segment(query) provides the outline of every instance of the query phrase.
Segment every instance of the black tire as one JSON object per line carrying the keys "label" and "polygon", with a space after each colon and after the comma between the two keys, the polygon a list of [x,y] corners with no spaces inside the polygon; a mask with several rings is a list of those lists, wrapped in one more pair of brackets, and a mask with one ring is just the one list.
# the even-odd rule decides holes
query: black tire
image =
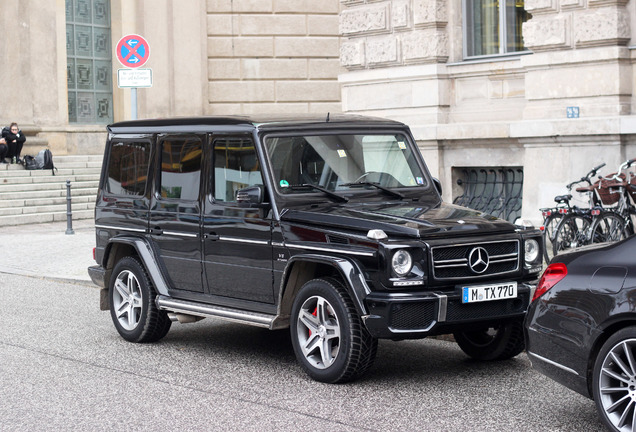
{"label": "black tire", "polygon": [[[611,336],[602,346],[595,360],[592,381],[592,393],[600,417],[608,429],[613,431],[628,430],[633,430],[634,415],[636,408],[634,401],[636,394],[636,365],[634,361],[636,357],[636,327],[632,326],[620,330]],[[623,398],[624,402],[618,402]]]}
{"label": "black tire", "polygon": [[474,359],[486,361],[505,360],[514,357],[523,351],[525,347],[523,332],[523,326],[521,321],[514,322],[503,324],[498,327],[467,331],[463,331],[454,333],[455,340],[464,353]]}
{"label": "black tire", "polygon": [[553,243],[554,235],[559,223],[563,216],[558,213],[554,213],[547,217],[544,223],[543,239],[544,245],[543,251],[545,263],[549,264],[551,258],[552,258],[551,254],[553,253]]}
{"label": "black tire", "polygon": [[625,221],[621,216],[613,212],[605,212],[595,219],[592,228],[592,243],[611,242],[616,242],[624,239],[628,237],[625,227]]}
{"label": "black tire", "polygon": [[586,233],[592,221],[587,217],[570,213],[562,218],[557,227],[553,237],[553,252],[554,256],[558,255],[560,252],[587,244]]}
{"label": "black tire", "polygon": [[123,338],[131,342],[143,343],[148,342],[154,342],[164,337],[170,329],[171,321],[168,317],[166,312],[158,309],[155,303],[156,293],[141,263],[136,258],[128,256],[123,258],[115,265],[110,282],[109,291],[110,313],[116,329]]}
{"label": "black tire", "polygon": [[373,364],[377,350],[377,339],[372,337],[365,328],[346,290],[338,280],[329,278],[312,280],[303,285],[296,297],[292,306],[290,328],[292,343],[298,361],[309,376],[317,381],[328,383],[342,383],[354,380],[364,374]]}

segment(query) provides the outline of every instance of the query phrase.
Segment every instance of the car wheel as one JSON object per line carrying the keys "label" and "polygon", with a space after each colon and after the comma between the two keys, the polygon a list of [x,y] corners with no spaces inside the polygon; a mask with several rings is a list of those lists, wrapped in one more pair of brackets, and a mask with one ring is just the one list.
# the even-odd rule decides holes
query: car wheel
{"label": "car wheel", "polygon": [[166,312],[158,309],[155,303],[156,293],[142,265],[135,257],[125,257],[118,262],[113,271],[109,289],[110,311],[113,322],[117,330],[124,339],[133,342],[154,342],[165,336],[171,326],[171,322]]}
{"label": "car wheel", "polygon": [[523,332],[523,327],[521,322],[512,322],[494,327],[468,331],[463,331],[454,333],[455,339],[462,351],[474,359],[487,361],[496,360],[503,360],[511,358],[522,352],[525,347]]}
{"label": "car wheel", "polygon": [[606,341],[597,355],[593,372],[593,395],[597,409],[602,420],[610,430],[623,431],[632,431],[636,424],[636,327],[627,327],[614,334]]}
{"label": "car wheel", "polygon": [[377,340],[370,335],[364,327],[350,297],[340,282],[334,279],[315,279],[308,282],[301,288],[293,303],[290,328],[294,351],[299,362],[308,375],[317,381],[329,383],[342,383],[356,379],[364,373],[372,366],[377,350]]}

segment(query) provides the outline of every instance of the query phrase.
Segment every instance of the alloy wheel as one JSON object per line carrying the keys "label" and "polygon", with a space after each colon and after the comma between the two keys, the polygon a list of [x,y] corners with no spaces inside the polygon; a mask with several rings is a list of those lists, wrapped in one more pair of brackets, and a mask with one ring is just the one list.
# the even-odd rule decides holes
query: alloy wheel
{"label": "alloy wheel", "polygon": [[301,306],[297,319],[297,331],[298,341],[305,359],[314,367],[318,369],[325,369],[332,365],[338,356],[341,339],[341,330],[339,322],[333,307],[325,298],[318,296],[311,296]]}

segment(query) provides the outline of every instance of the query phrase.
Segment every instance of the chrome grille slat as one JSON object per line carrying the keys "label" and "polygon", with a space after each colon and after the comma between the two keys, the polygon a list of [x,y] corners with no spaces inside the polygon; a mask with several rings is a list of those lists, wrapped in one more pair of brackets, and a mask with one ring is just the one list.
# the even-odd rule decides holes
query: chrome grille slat
{"label": "chrome grille slat", "polygon": [[[465,279],[486,276],[500,275],[517,271],[519,267],[520,251],[520,244],[518,239],[492,242],[478,243],[469,243],[446,246],[436,246],[432,247],[432,253],[433,275],[436,280],[455,279]],[[488,252],[489,260],[489,266],[485,272],[477,274],[470,269],[468,259],[468,255],[472,249],[478,247],[483,248]]]}

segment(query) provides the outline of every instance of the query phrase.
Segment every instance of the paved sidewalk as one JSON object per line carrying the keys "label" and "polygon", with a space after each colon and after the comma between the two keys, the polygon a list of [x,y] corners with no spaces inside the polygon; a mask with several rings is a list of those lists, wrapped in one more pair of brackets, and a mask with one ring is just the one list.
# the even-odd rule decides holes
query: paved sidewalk
{"label": "paved sidewalk", "polygon": [[87,272],[87,267],[95,264],[92,253],[95,246],[95,236],[94,221],[90,219],[73,221],[73,229],[76,234],[65,234],[67,227],[67,222],[57,222],[27,225],[9,226],[0,227],[0,273],[7,273],[41,277],[47,277],[92,283]]}

